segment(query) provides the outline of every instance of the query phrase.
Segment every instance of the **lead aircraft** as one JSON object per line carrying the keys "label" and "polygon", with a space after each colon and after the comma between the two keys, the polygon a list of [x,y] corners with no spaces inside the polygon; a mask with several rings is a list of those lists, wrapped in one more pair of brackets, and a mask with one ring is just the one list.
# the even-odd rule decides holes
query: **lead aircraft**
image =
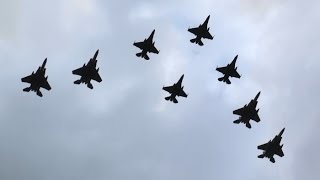
{"label": "lead aircraft", "polygon": [[202,41],[201,42],[201,38],[204,38],[212,40],[215,37],[211,35],[209,31],[210,28],[206,26],[208,26],[208,22],[210,18],[210,14],[206,19],[203,24],[201,24],[197,27],[193,28],[189,28],[188,30],[189,32],[194,34],[197,37],[195,38],[190,40],[191,43],[194,43],[200,45],[198,46],[202,46],[204,45]]}

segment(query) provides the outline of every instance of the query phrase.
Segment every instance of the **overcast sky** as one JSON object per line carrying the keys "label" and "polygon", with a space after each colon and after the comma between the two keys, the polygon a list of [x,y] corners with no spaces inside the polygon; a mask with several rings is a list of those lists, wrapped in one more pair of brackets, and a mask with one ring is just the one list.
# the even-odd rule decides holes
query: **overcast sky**
{"label": "overcast sky", "polygon": [[[319,127],[320,87],[319,72],[320,24],[319,1],[277,0],[200,0],[196,1],[170,0],[135,1],[129,0],[112,1],[84,0],[28,0],[0,0],[0,81],[2,85],[0,92],[0,180],[189,180],[271,180],[316,180],[320,179],[319,169],[320,135]],[[80,67],[92,57],[97,49],[100,49],[97,66],[103,80],[100,84],[93,81],[94,90],[90,90],[84,85],[74,85],[73,81],[79,78],[70,72]],[[21,78],[28,75],[39,67],[45,58],[49,58],[46,71],[52,91],[42,90],[43,98],[38,97],[34,92],[25,93],[21,90],[29,85],[21,82]],[[244,124],[232,124],[237,117],[231,112],[247,103],[261,90],[258,106],[261,122],[252,122],[252,129],[247,129]],[[261,152],[257,147],[273,138],[285,126],[282,142],[285,157],[275,157],[275,165],[267,159],[256,158]],[[150,54],[150,61],[145,61],[134,55],[140,50],[132,45],[134,41],[140,41],[148,37],[155,28],[155,46],[160,50],[160,54]],[[216,37],[212,40],[204,40],[203,48],[189,42],[194,36],[186,29],[200,25],[210,13],[209,30]],[[214,69],[229,63],[238,54],[237,64],[241,79],[231,79],[232,85],[227,85],[217,80],[222,75]],[[188,98],[178,98],[179,104],[174,104],[163,99],[169,94],[162,90],[163,86],[171,85],[177,81],[185,73],[183,82]]]}

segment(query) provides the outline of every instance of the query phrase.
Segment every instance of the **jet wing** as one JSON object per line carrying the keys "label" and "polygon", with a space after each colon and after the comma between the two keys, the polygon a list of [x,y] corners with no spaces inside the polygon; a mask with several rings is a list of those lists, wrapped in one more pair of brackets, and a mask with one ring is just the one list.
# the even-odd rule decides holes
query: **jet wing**
{"label": "jet wing", "polygon": [[51,87],[48,82],[46,78],[42,81],[41,87],[49,91],[50,89],[51,91]]}
{"label": "jet wing", "polygon": [[98,82],[101,82],[102,80],[98,72],[99,71],[95,71],[94,75],[93,75],[92,79]]}
{"label": "jet wing", "polygon": [[30,75],[25,77],[21,79],[22,82],[31,83],[33,80],[34,74],[32,74]]}
{"label": "jet wing", "polygon": [[285,156],[284,155],[284,154],[281,148],[280,147],[276,150],[275,154],[281,157]]}
{"label": "jet wing", "polygon": [[168,87],[163,87],[163,91],[164,90],[170,93],[173,93],[174,89],[173,91],[173,86],[166,86]]}
{"label": "jet wing", "polygon": [[230,75],[231,77],[240,78],[241,77],[237,71],[235,70],[233,71],[232,71]]}
{"label": "jet wing", "polygon": [[73,74],[81,76],[83,75],[83,71],[86,66],[82,67],[72,71]]}
{"label": "jet wing", "polygon": [[233,111],[233,115],[234,114],[241,116],[245,113],[245,107],[240,108],[238,109]]}
{"label": "jet wing", "polygon": [[158,54],[159,52],[153,44],[149,51],[153,53]]}
{"label": "jet wing", "polygon": [[187,97],[187,95],[182,88],[177,95],[179,96],[186,97]]}
{"label": "jet wing", "polygon": [[134,42],[134,44],[133,45],[141,49],[144,49],[145,47],[145,43],[143,42]]}
{"label": "jet wing", "polygon": [[227,68],[228,67],[217,67],[216,70],[224,74],[226,74]]}
{"label": "jet wing", "polygon": [[200,34],[199,28],[197,27],[195,28],[190,28],[187,30],[197,36]]}
{"label": "jet wing", "polygon": [[257,148],[261,150],[266,150],[267,147],[270,142],[263,144],[258,146]]}
{"label": "jet wing", "polygon": [[213,39],[213,36],[209,33],[211,32],[207,31],[205,32],[207,33],[203,34],[203,38],[209,39]]}

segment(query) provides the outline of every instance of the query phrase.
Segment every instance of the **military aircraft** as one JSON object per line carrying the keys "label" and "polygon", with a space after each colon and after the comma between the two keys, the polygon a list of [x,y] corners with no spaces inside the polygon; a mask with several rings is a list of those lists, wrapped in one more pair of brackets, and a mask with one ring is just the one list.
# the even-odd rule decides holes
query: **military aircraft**
{"label": "military aircraft", "polygon": [[94,55],[92,59],[91,57],[89,61],[86,66],[85,63],[82,67],[72,71],[73,74],[81,76],[82,77],[78,80],[74,81],[74,84],[79,84],[83,83],[87,84],[87,87],[91,89],[93,89],[93,87],[91,83],[91,80],[94,80],[100,83],[102,80],[98,72],[99,70],[99,68],[96,69],[97,59],[96,59],[98,55],[99,51],[99,48]]}
{"label": "military aircraft", "polygon": [[280,144],[282,137],[281,137],[285,129],[284,127],[279,134],[275,136],[273,140],[261,145],[257,147],[258,149],[263,150],[263,152],[262,154],[258,156],[258,158],[262,158],[266,157],[269,158],[272,163],[275,163],[275,160],[273,156],[276,154],[277,155],[281,157],[285,156],[284,155],[283,150],[282,152],[283,143],[280,147]]}
{"label": "military aircraft", "polygon": [[239,109],[233,111],[233,114],[239,115],[240,116],[238,120],[233,121],[233,123],[239,124],[240,122],[246,124],[246,127],[250,129],[251,127],[250,121],[251,119],[257,122],[261,121],[260,120],[258,113],[259,109],[257,111],[256,108],[258,102],[258,98],[260,94],[260,92],[259,92],[254,99],[253,99],[247,104],[243,107]]}
{"label": "military aircraft", "polygon": [[177,98],[176,100],[176,96],[178,96],[187,97],[188,95],[184,92],[183,88],[185,87],[183,86],[181,86],[184,75],[182,75],[178,82],[174,84],[171,86],[163,87],[163,91],[164,90],[170,93],[171,95],[167,97],[165,97],[165,100],[169,101],[169,100],[174,102],[172,103],[178,103]]}
{"label": "military aircraft", "polygon": [[238,78],[242,77],[238,74],[237,69],[237,67],[235,67],[236,61],[238,57],[238,56],[237,54],[231,63],[224,67],[218,67],[215,69],[225,75],[222,77],[217,79],[220,81],[226,82],[227,84],[231,84],[231,80],[230,82],[229,77],[233,77]]}
{"label": "military aircraft", "polygon": [[154,45],[155,42],[153,42],[153,38],[155,31],[154,29],[151,34],[148,38],[141,42],[134,42],[133,45],[141,49],[143,51],[141,52],[136,54],[137,57],[140,57],[146,59],[144,60],[149,60],[149,56],[147,54],[148,52],[153,53],[159,54],[158,53],[161,51],[158,51]]}
{"label": "military aircraft", "polygon": [[30,87],[24,88],[23,91],[25,92],[29,92],[30,90],[36,92],[37,95],[41,97],[43,96],[40,90],[40,88],[43,88],[49,91],[50,89],[51,91],[51,87],[49,84],[47,80],[48,78],[48,76],[45,77],[45,73],[46,69],[45,66],[47,61],[47,57],[43,62],[42,66],[37,69],[36,73],[32,72],[32,74],[21,79],[21,81],[26,83],[30,83]]}
{"label": "military aircraft", "polygon": [[196,34],[196,38],[190,40],[191,43],[195,43],[201,46],[203,46],[203,41],[202,43],[201,38],[204,38],[212,40],[215,37],[211,35],[209,31],[210,28],[207,27],[210,16],[211,15],[209,15],[204,22],[204,23],[199,25],[199,27],[191,28],[188,29],[188,31],[194,34],[195,36]]}

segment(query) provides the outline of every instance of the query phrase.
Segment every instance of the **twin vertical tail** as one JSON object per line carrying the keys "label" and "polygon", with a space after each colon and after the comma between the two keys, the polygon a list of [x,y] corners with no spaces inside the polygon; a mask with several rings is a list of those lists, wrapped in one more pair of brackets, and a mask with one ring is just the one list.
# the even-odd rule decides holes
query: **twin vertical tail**
{"label": "twin vertical tail", "polygon": [[202,41],[201,42],[201,38],[200,40],[197,36],[196,38],[190,40],[191,43],[194,43],[200,45],[198,46],[203,46],[204,45]]}
{"label": "twin vertical tail", "polygon": [[146,59],[144,60],[149,60],[149,56],[148,55],[141,52],[139,53],[137,53],[136,56],[139,57]]}
{"label": "twin vertical tail", "polygon": [[178,103],[178,102],[176,98],[171,96],[169,96],[164,98],[166,99],[164,100],[171,101],[174,103]]}
{"label": "twin vertical tail", "polygon": [[218,78],[219,81],[222,81],[228,83],[226,84],[231,84],[231,80],[230,82],[229,78],[225,77]]}

